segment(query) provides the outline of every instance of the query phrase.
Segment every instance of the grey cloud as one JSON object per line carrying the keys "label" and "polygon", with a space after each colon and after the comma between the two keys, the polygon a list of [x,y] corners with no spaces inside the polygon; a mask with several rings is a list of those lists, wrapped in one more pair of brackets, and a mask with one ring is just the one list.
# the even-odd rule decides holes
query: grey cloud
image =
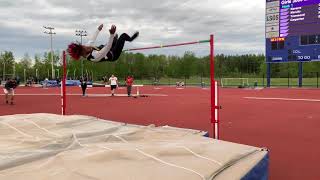
{"label": "grey cloud", "polygon": [[[41,51],[46,51],[48,40],[43,33],[42,25],[50,25],[56,27],[55,46],[58,49],[64,49],[68,43],[77,39],[74,35],[74,29],[85,29],[91,34],[100,23],[105,23],[107,29],[111,23],[117,24],[119,33],[124,32],[131,33],[136,30],[141,31],[141,36],[133,43],[126,44],[126,47],[135,47],[145,44],[155,45],[163,43],[171,43],[207,39],[210,33],[214,33],[216,38],[216,52],[230,54],[253,53],[264,53],[264,2],[245,0],[231,1],[205,0],[199,1],[191,0],[187,1],[179,0],[172,1],[164,0],[159,1],[141,0],[107,0],[81,0],[77,1],[71,0],[57,0],[53,1],[37,0],[23,0],[9,1],[3,0],[0,4],[0,13],[1,17],[0,22],[1,27],[0,34],[0,41],[6,43],[0,43],[0,51],[8,47],[12,47],[15,54],[22,55],[26,52],[30,54]],[[207,55],[207,46],[181,47],[182,48],[156,50],[145,52],[147,53],[182,54],[185,50],[192,49],[200,55]],[[106,30],[99,36],[99,44],[106,41]],[[18,46],[28,45],[29,49]]]}

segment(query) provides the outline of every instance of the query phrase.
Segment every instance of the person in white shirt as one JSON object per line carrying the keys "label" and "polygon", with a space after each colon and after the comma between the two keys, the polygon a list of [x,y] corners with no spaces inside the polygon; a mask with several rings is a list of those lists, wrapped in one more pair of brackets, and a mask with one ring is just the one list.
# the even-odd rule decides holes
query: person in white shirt
{"label": "person in white shirt", "polygon": [[68,48],[68,52],[71,57],[75,60],[79,60],[81,56],[82,57],[83,57],[90,61],[95,62],[112,61],[116,61],[119,57],[120,56],[124,46],[125,42],[127,41],[131,42],[139,36],[139,32],[135,32],[131,37],[127,34],[125,33],[121,34],[119,38],[115,32],[116,32],[116,26],[112,25],[110,29],[109,28],[110,36],[108,41],[105,45],[101,45],[97,47],[93,46],[99,33],[102,29],[103,28],[103,24],[101,24],[86,45],[82,45],[77,43],[73,43],[69,44]]}
{"label": "person in white shirt", "polygon": [[111,89],[112,96],[114,96],[115,90],[116,89],[118,85],[118,81],[117,77],[115,77],[112,73],[112,75],[109,79],[109,81]]}

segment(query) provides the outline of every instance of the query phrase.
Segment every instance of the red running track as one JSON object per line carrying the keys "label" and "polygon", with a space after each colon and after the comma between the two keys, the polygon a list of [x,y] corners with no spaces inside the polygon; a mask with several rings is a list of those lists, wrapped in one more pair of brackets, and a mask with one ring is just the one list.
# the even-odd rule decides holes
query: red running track
{"label": "red running track", "polygon": [[[223,108],[221,112],[221,139],[228,141],[262,147],[267,147],[270,151],[270,179],[280,180],[287,179],[302,179],[315,180],[320,179],[320,174],[318,169],[320,160],[320,134],[319,130],[320,124],[320,90],[312,89],[270,89],[256,90],[234,89],[221,89],[220,101]],[[68,88],[68,92],[74,95],[67,97],[67,114],[78,114],[89,115],[111,120],[144,125],[154,124],[159,125],[168,125],[203,130],[207,131],[211,129],[210,122],[210,93],[209,89],[192,88],[178,89],[171,87],[162,87],[158,90],[151,87],[142,87],[142,93],[165,94],[169,96],[139,98],[117,97],[83,97],[74,94],[81,94],[80,88]],[[29,95],[16,96],[15,105],[5,105],[4,100],[0,102],[0,115],[28,113],[61,113],[60,104],[60,89],[56,88],[43,89],[37,88],[18,88],[15,94],[44,94],[35,96]],[[110,93],[110,89],[102,88],[93,88],[88,90],[88,94],[99,94]],[[273,99],[247,99],[243,97],[268,98],[290,98],[285,100]],[[43,95],[52,93],[58,95]],[[301,99],[295,102],[291,99]],[[124,89],[119,93],[125,93]]]}

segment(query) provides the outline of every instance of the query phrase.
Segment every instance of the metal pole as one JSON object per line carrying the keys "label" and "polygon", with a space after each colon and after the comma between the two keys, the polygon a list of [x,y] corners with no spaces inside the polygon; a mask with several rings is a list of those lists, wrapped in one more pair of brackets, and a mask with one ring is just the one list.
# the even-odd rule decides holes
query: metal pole
{"label": "metal pole", "polygon": [[[54,64],[53,47],[52,42],[52,35],[57,34],[53,32],[52,31],[56,28],[51,27],[43,26],[46,30],[49,30],[49,32],[46,31],[43,33],[51,35],[50,36],[50,41],[51,53],[51,57],[52,65],[51,63],[52,71],[52,79],[55,79],[55,75]],[[48,77],[49,79],[49,74]]]}
{"label": "metal pole", "polygon": [[287,73],[288,79],[288,84],[287,84],[289,89],[290,85],[290,80],[289,67],[289,62],[287,65],[287,71],[288,75]]}
{"label": "metal pole", "polygon": [[26,84],[26,69],[24,69],[24,81]]}
{"label": "metal pole", "polygon": [[302,84],[303,78],[303,63],[301,62],[299,62],[299,72],[298,70],[299,76],[299,87],[303,87],[302,86],[303,82]]}
{"label": "metal pole", "polygon": [[213,138],[218,139],[219,139],[219,130],[218,123],[217,119],[218,119],[216,112],[217,107],[216,106],[216,91],[214,75],[214,36],[212,35],[210,35],[210,68],[211,86],[211,122],[213,125]]}
{"label": "metal pole", "polygon": [[317,72],[317,88],[319,88],[319,72]]}
{"label": "metal pole", "polygon": [[3,81],[5,81],[6,80],[5,75],[5,61],[3,61],[3,68],[4,66],[3,71]]}
{"label": "metal pole", "polygon": [[64,50],[63,53],[63,74],[61,88],[61,101],[62,115],[65,115],[66,113],[66,54]]}
{"label": "metal pole", "polygon": [[51,44],[50,42],[51,46],[51,55],[52,65],[51,63],[52,67],[52,79],[55,79],[55,76],[54,63],[53,49],[52,46],[52,33],[50,33]]}
{"label": "metal pole", "polygon": [[59,78],[60,77],[59,74],[59,69],[57,69],[57,77]]}
{"label": "metal pole", "polygon": [[15,64],[14,62],[13,69],[13,78],[17,77],[16,76],[16,71]]}
{"label": "metal pole", "polygon": [[271,63],[267,63],[267,87],[270,87],[271,85]]}
{"label": "metal pole", "polygon": [[[80,36],[80,43],[82,46],[82,38],[83,36],[87,36],[87,32],[84,30],[76,30],[75,33],[76,31],[76,36]],[[81,62],[81,75],[83,78],[83,74],[84,62],[82,57]]]}
{"label": "metal pole", "polygon": [[[83,69],[84,65],[83,62],[83,58],[81,58],[81,74],[83,79]],[[81,40],[80,44],[82,45],[82,34],[81,36]]]}

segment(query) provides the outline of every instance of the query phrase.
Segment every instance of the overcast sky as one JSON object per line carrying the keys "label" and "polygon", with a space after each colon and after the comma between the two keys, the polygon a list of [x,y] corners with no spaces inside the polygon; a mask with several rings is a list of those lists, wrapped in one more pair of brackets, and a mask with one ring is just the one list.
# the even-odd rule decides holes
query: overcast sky
{"label": "overcast sky", "polygon": [[[118,33],[126,32],[130,34],[139,29],[141,35],[134,42],[125,44],[125,48],[184,42],[199,40],[209,39],[209,34],[214,33],[216,44],[215,48],[216,53],[233,54],[258,53],[264,53],[264,26],[265,0],[156,0],[54,0],[50,1],[42,0],[0,0],[0,52],[7,50],[13,52],[16,58],[20,58],[26,53],[33,57],[35,53],[42,54],[50,49],[50,39],[48,35],[44,33],[43,25],[55,27],[56,36],[54,35],[53,46],[55,50],[60,50],[65,49],[70,42],[79,41],[79,37],[75,36],[75,29],[83,29],[88,31],[88,35],[91,35],[102,22],[105,25],[104,30],[99,34],[97,45],[101,44],[107,41],[108,34],[107,30],[111,24],[116,24]],[[209,52],[208,44],[165,49],[143,51],[144,53],[171,54],[181,55],[186,50],[195,52],[199,56],[207,55]]]}

